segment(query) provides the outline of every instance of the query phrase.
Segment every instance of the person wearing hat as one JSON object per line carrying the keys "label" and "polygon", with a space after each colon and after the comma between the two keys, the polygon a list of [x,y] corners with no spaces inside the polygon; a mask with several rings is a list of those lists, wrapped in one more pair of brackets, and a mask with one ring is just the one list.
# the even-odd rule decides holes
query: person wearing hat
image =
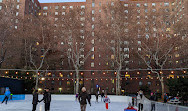
{"label": "person wearing hat", "polygon": [[36,111],[36,108],[39,101],[38,98],[38,90],[34,90],[33,97],[33,102],[32,100],[33,107],[32,111]]}
{"label": "person wearing hat", "polygon": [[50,111],[50,107],[51,99],[51,93],[50,93],[48,88],[47,87],[44,91],[43,98],[44,99],[40,100],[41,101],[39,102],[44,101],[45,105],[45,111]]}
{"label": "person wearing hat", "polygon": [[4,93],[5,97],[2,102],[1,105],[5,100],[6,102],[5,103],[6,105],[11,94],[10,90],[8,89],[10,88],[6,88],[5,95]]}
{"label": "person wearing hat", "polygon": [[81,111],[86,111],[86,110],[87,100],[90,105],[91,107],[91,102],[90,101],[88,93],[87,95],[86,89],[84,86],[81,91],[82,91],[80,94],[78,99],[80,104]]}

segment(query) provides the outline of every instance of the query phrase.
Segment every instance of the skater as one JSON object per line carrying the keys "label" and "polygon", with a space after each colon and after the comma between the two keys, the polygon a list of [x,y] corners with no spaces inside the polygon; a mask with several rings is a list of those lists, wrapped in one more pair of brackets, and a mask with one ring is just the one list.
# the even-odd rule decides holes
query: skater
{"label": "skater", "polygon": [[87,100],[90,105],[91,107],[91,103],[89,97],[89,96],[86,91],[86,88],[84,87],[82,87],[82,90],[80,91],[82,91],[79,96],[78,98],[80,105],[81,111],[86,111],[86,110]]}
{"label": "skater", "polygon": [[88,91],[89,102],[90,100],[91,102],[91,97],[92,99],[90,91]]}
{"label": "skater", "polygon": [[43,99],[41,101],[40,99],[40,103],[42,101],[44,101],[45,105],[45,111],[50,111],[50,107],[51,97],[51,93],[50,93],[48,88],[46,89],[45,90],[43,95]]}
{"label": "skater", "polygon": [[138,111],[143,111],[143,107],[144,99],[143,92],[141,91],[139,91],[138,98]]}
{"label": "skater", "polygon": [[155,107],[156,95],[152,93],[151,94],[150,98],[151,102],[151,111],[155,111]]}
{"label": "skater", "polygon": [[36,111],[36,108],[39,101],[38,98],[38,90],[34,90],[33,97],[33,102],[32,100],[33,107],[32,111]]}
{"label": "skater", "polygon": [[168,97],[166,93],[164,93],[164,103],[166,103],[168,99]]}
{"label": "skater", "polygon": [[101,95],[101,102],[105,100],[103,100],[104,98],[104,90],[102,90]]}
{"label": "skater", "polygon": [[1,105],[5,100],[6,102],[5,103],[6,105],[11,94],[10,90],[8,89],[10,88],[6,88],[5,95],[4,93],[5,97],[2,102]]}
{"label": "skater", "polygon": [[109,96],[108,98],[106,93],[104,100],[106,108],[107,111],[108,109],[108,105],[110,102]]}
{"label": "skater", "polygon": [[98,95],[99,97],[98,93],[98,91],[95,96],[96,96],[96,101],[98,104]]}
{"label": "skater", "polygon": [[77,92],[76,96],[75,100],[76,99],[77,102],[79,94]]}

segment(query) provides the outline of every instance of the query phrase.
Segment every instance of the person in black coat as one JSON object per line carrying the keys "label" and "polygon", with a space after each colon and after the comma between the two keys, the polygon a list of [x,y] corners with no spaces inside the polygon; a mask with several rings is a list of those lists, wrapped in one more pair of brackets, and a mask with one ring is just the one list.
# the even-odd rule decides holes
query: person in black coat
{"label": "person in black coat", "polygon": [[33,107],[32,111],[36,111],[36,108],[39,101],[38,98],[38,90],[34,90],[33,97],[33,102],[32,100]]}
{"label": "person in black coat", "polygon": [[154,110],[155,111],[155,100],[156,102],[157,100],[156,94],[151,93],[150,99],[151,101],[151,111],[153,111]]}
{"label": "person in black coat", "polygon": [[98,102],[98,95],[99,97],[98,93],[98,91],[95,96],[96,96],[96,102]]}
{"label": "person in black coat", "polygon": [[42,101],[44,101],[45,105],[45,111],[50,111],[50,107],[51,99],[51,92],[50,94],[49,89],[45,89],[45,91],[43,95],[43,99],[41,101],[40,99],[40,103]]}
{"label": "person in black coat", "polygon": [[104,90],[102,90],[101,95],[101,102],[104,101],[104,97],[105,93]]}
{"label": "person in black coat", "polygon": [[84,88],[83,86],[82,91],[79,96],[78,98],[80,105],[81,111],[86,111],[86,110],[87,100],[90,105],[91,107],[91,101],[90,103],[89,95],[87,94],[85,86]]}

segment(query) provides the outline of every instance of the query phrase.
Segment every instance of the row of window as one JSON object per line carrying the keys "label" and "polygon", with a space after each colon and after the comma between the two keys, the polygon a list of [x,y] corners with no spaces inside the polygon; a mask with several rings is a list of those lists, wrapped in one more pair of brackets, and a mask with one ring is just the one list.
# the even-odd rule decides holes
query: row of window
{"label": "row of window", "polygon": [[[1,3],[6,0],[0,0],[0,4]],[[20,2],[20,0],[15,0],[18,2]]]}
{"label": "row of window", "polygon": [[[169,6],[169,4],[170,3],[166,2],[165,1],[164,6]],[[142,4],[138,3],[136,5],[137,7],[141,7]],[[147,7],[148,5],[148,3],[144,3],[143,6]],[[156,3],[152,3],[151,6],[155,7],[156,5]],[[128,7],[130,5],[128,4],[124,4],[125,7]],[[159,4],[162,5],[162,3]]]}
{"label": "row of window", "polygon": [[[51,7],[45,6],[44,5],[43,10],[48,10],[49,7],[51,10]],[[55,6],[56,11],[57,10],[60,9],[60,6]],[[68,6],[63,6],[62,5],[62,9],[66,9]],[[83,5],[82,4],[81,9],[85,9],[85,5]],[[69,6],[69,8],[72,9],[73,9],[73,6]]]}

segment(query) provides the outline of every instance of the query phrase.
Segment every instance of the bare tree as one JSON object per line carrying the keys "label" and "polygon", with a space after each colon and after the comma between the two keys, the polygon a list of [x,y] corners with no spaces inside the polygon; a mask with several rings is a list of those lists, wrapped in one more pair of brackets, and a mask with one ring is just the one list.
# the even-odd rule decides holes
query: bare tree
{"label": "bare tree", "polygon": [[135,45],[140,49],[136,51],[141,59],[143,60],[149,70],[154,74],[156,74],[161,84],[161,91],[163,95],[165,91],[164,76],[163,72],[165,68],[167,68],[171,69],[173,60],[172,58],[174,54],[175,48],[176,47],[183,43],[182,39],[173,34],[171,30],[170,29],[170,24],[172,21],[173,20],[171,14],[164,10],[166,9],[161,8],[156,10],[148,12],[147,18],[148,17],[147,25],[145,24],[140,24],[138,25],[142,28],[139,29],[141,33],[139,34],[141,35],[140,44]]}
{"label": "bare tree", "polygon": [[[122,14],[124,14],[124,10],[126,10],[123,3],[118,1],[119,2],[113,2],[110,4],[104,7],[103,9],[105,13],[107,18],[106,17],[104,24],[102,25],[106,26],[104,29],[107,33],[104,38],[106,39],[103,39],[106,44],[107,48],[111,51],[108,52],[111,53],[111,60],[114,67],[113,71],[114,70],[117,72],[116,77],[116,93],[118,96],[121,92],[121,83],[122,69],[128,69],[125,67],[127,67],[129,59],[129,49],[130,35],[127,33],[128,31],[129,26],[125,26],[128,21],[125,18]],[[130,13],[125,16],[130,17]]]}
{"label": "bare tree", "polygon": [[[50,50],[54,47],[52,46],[53,42],[53,28],[50,21],[44,17],[37,18],[29,15],[25,18],[23,25],[23,29],[24,43],[25,56],[26,64],[35,72],[36,82],[35,89],[39,89],[38,88],[39,70],[43,68],[44,69],[48,68],[48,63],[47,65],[43,65],[46,63],[45,60],[49,50]],[[31,32],[30,29],[33,29]],[[29,61],[27,64],[27,60]]]}
{"label": "bare tree", "polygon": [[[59,36],[59,41],[61,41],[61,44],[64,44],[62,48],[60,48],[60,51],[63,47],[64,49],[62,53],[66,54],[68,58],[69,66],[70,69],[75,69],[76,74],[74,76],[74,93],[78,93],[79,91],[79,87],[81,75],[79,74],[80,72],[80,70],[84,64],[84,63],[90,54],[90,51],[92,50],[85,50],[85,47],[88,42],[88,40],[86,36],[86,32],[84,32],[85,28],[85,14],[86,14],[84,9],[80,9],[80,7],[74,7],[74,9],[70,9],[65,11],[63,15],[56,16],[56,19],[55,24],[56,24],[58,28],[56,31],[56,35]],[[65,60],[64,58],[63,60]]]}

